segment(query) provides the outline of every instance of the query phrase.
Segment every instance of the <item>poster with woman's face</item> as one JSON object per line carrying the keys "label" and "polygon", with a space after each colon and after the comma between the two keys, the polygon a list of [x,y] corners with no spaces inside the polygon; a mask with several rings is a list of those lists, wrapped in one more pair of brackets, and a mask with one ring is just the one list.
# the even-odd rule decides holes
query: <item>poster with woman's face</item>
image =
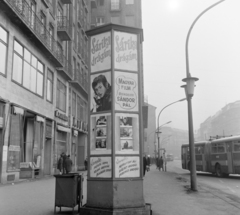
{"label": "poster with woman's face", "polygon": [[112,101],[112,97],[111,78],[111,73],[109,72],[104,72],[106,73],[94,74],[96,75],[91,75],[91,111],[92,113],[104,111],[111,111]]}

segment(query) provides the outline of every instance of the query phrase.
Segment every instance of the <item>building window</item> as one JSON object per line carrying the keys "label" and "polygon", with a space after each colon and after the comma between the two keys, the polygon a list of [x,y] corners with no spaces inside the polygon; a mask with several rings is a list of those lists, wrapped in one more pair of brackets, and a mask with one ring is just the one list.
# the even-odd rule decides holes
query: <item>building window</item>
{"label": "building window", "polygon": [[52,24],[49,24],[49,33],[50,39],[49,37],[50,41],[50,49],[53,50],[53,46],[54,36],[54,28]]}
{"label": "building window", "polygon": [[134,4],[134,0],[126,0],[126,5],[129,5]]}
{"label": "building window", "polygon": [[104,0],[98,0],[97,2],[98,6],[103,6],[104,4]]}
{"label": "building window", "polygon": [[135,23],[134,16],[130,15],[131,16],[126,16],[125,19],[125,24],[128,26],[133,26],[131,27],[135,26]]}
{"label": "building window", "polygon": [[120,24],[120,17],[111,17],[111,23],[118,24]]}
{"label": "building window", "polygon": [[47,78],[47,101],[52,102],[53,102],[53,71],[52,73],[49,69],[48,71]]}
{"label": "building window", "polygon": [[57,108],[63,111],[64,112],[66,112],[66,86],[59,80],[57,80]]}
{"label": "building window", "polygon": [[118,0],[111,0],[111,10],[120,10],[120,1]]}
{"label": "building window", "polygon": [[6,72],[6,62],[7,52],[7,48],[8,38],[7,40],[8,35],[6,31],[0,26],[0,60],[1,58],[0,65],[0,74],[5,74]]}
{"label": "building window", "polygon": [[45,33],[46,25],[46,17],[44,13],[42,11],[40,14],[41,24],[42,22],[41,30],[41,34],[44,35],[45,35],[46,31]]}
{"label": "building window", "polygon": [[100,26],[104,24],[104,17],[96,17],[96,26]]}
{"label": "building window", "polygon": [[38,95],[43,96],[43,85],[44,69],[44,65],[33,55],[25,48],[15,40],[14,43],[14,49],[13,70],[13,80],[20,84],[21,85],[25,88]]}
{"label": "building window", "polygon": [[72,94],[72,116],[75,117],[76,117],[76,94],[74,91]]}
{"label": "building window", "polygon": [[35,19],[36,7],[36,3],[33,1],[32,0],[30,4],[31,6],[30,15],[29,19],[30,17],[30,24],[33,29],[35,28]]}

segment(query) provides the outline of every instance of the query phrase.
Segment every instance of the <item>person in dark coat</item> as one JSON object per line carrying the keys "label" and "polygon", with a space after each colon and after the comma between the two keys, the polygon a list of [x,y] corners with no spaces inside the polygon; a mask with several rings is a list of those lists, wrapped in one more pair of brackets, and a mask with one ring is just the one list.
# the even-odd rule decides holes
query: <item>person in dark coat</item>
{"label": "person in dark coat", "polygon": [[63,151],[62,155],[63,161],[63,167],[62,174],[66,174],[66,160],[67,156]]}
{"label": "person in dark coat", "polygon": [[84,162],[85,170],[89,169],[88,168],[88,163],[87,156]]}
{"label": "person in dark coat", "polygon": [[159,160],[159,171],[162,171],[160,170],[164,171],[163,168],[163,160],[162,155]]}
{"label": "person in dark coat", "polygon": [[145,176],[146,169],[147,167],[147,159],[146,154],[143,158],[143,176]]}
{"label": "person in dark coat", "polygon": [[63,172],[63,159],[62,154],[61,154],[58,161],[57,166],[58,171],[59,169],[59,174],[62,174]]}
{"label": "person in dark coat", "polygon": [[66,172],[67,174],[72,171],[72,160],[70,159],[70,155],[66,156],[65,162],[65,166]]}

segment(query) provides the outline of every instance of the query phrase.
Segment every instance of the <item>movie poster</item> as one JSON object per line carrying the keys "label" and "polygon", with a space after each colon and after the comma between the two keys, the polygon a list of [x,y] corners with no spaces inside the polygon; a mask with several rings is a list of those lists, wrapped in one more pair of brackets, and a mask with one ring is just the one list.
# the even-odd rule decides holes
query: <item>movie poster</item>
{"label": "movie poster", "polygon": [[137,35],[128,33],[115,31],[114,34],[114,51],[115,69],[120,69],[134,71],[138,71],[138,59],[137,40]]}
{"label": "movie poster", "polygon": [[91,157],[90,160],[90,177],[97,178],[111,178],[112,172],[111,161],[111,157]]}
{"label": "movie poster", "polygon": [[106,111],[110,112],[112,108],[111,106],[112,104],[112,93],[111,80],[111,76],[110,72],[106,72],[104,73],[103,73],[91,75],[91,91],[90,89],[91,95],[91,110],[89,110],[93,113],[99,112]]}
{"label": "movie poster", "polygon": [[107,32],[105,33],[99,34],[91,37],[90,46],[90,59],[91,73],[99,71],[106,70],[111,68],[111,32]]}
{"label": "movie poster", "polygon": [[116,154],[139,154],[139,121],[138,114],[118,113],[116,113],[115,118],[115,146]]}
{"label": "movie poster", "polygon": [[125,111],[129,111],[133,112],[138,111],[138,102],[139,104],[138,97],[138,76],[137,74],[122,72],[117,72],[116,70],[115,75],[115,110]]}
{"label": "movie poster", "polygon": [[118,178],[139,177],[140,177],[140,162],[139,157],[116,157],[115,160],[115,177]]}
{"label": "movie poster", "polygon": [[110,154],[111,152],[111,136],[112,132],[111,123],[111,114],[107,113],[109,114],[104,114],[92,115],[91,117],[91,121],[90,140],[90,153],[93,154]]}

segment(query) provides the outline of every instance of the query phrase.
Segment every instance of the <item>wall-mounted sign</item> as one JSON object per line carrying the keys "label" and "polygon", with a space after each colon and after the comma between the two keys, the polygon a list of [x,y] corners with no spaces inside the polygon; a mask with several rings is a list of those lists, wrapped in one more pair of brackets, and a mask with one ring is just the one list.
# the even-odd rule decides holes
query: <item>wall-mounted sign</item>
{"label": "wall-mounted sign", "polygon": [[68,121],[68,116],[62,113],[58,110],[56,110],[55,113],[55,117],[56,117],[62,120],[67,121]]}
{"label": "wall-mounted sign", "polygon": [[90,160],[90,177],[101,178],[110,178],[111,176],[112,171],[111,162],[111,157],[91,157]]}
{"label": "wall-mounted sign", "polygon": [[138,79],[137,74],[122,72],[115,72],[115,108],[116,110],[133,111],[138,111]]}
{"label": "wall-mounted sign", "polygon": [[140,166],[139,157],[116,157],[115,160],[115,177],[117,178],[134,177],[140,177]]}
{"label": "wall-mounted sign", "polygon": [[110,69],[111,65],[111,33],[109,32],[105,32],[107,33],[104,33],[94,36],[91,37],[91,41],[90,58],[91,72],[101,71],[103,70]]}
{"label": "wall-mounted sign", "polygon": [[133,71],[138,71],[138,62],[137,39],[137,35],[123,32],[119,32],[115,31],[114,34],[114,43],[115,69],[121,69]]}

